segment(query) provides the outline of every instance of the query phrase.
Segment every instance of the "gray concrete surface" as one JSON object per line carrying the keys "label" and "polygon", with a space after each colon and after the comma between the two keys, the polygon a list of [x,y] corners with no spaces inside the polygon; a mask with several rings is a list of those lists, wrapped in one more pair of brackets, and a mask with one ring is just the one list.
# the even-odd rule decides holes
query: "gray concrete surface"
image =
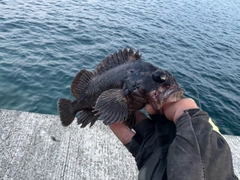
{"label": "gray concrete surface", "polygon": [[[7,180],[11,179],[16,180],[49,180],[58,179],[75,180],[117,180],[115,179],[126,180],[137,179],[137,169],[133,158],[112,133],[109,129],[100,122],[98,122],[91,128],[86,128],[82,129],[74,123],[68,127],[62,127],[59,121],[59,117],[54,115],[49,115],[15,111],[11,110],[0,110],[0,179]],[[235,173],[240,177],[240,137],[234,136],[225,136],[232,150]]]}

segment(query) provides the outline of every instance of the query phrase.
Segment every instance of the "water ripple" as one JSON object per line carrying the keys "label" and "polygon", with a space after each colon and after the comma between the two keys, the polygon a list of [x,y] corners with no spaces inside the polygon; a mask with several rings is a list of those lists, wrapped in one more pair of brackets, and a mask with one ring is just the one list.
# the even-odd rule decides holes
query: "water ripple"
{"label": "water ripple", "polygon": [[208,112],[220,128],[223,133],[240,135],[238,110],[240,99],[239,95],[240,83],[240,42],[240,2],[236,0],[224,1],[216,0],[204,1],[168,1],[164,0],[158,1],[115,1],[111,0],[95,1],[74,1],[62,0],[54,2],[49,0],[30,1],[5,1],[1,0],[0,25],[0,108],[12,109],[43,113],[57,114],[56,102],[59,97],[73,98],[70,93],[70,85],[73,78],[78,71],[83,68],[91,70],[107,55],[125,47],[133,47],[141,51],[143,59],[170,71],[174,74],[179,82],[186,90],[186,94],[196,100],[202,108]]}

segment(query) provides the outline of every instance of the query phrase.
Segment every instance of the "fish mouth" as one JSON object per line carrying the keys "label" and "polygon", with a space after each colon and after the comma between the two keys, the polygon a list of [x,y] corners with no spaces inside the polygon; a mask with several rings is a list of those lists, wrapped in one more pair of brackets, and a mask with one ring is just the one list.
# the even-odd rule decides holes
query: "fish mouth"
{"label": "fish mouth", "polygon": [[177,101],[181,99],[185,91],[183,88],[179,87],[177,88],[170,89],[165,92],[163,96],[160,100],[160,102],[162,105],[166,103],[176,102]]}
{"label": "fish mouth", "polygon": [[151,104],[153,103],[156,109],[159,109],[157,110],[162,111],[162,106],[167,103],[170,103],[175,102],[181,99],[185,91],[183,88],[176,86],[173,87],[168,89],[164,91],[162,90],[164,89],[160,88],[157,90],[152,91],[151,94],[152,100],[153,100]]}

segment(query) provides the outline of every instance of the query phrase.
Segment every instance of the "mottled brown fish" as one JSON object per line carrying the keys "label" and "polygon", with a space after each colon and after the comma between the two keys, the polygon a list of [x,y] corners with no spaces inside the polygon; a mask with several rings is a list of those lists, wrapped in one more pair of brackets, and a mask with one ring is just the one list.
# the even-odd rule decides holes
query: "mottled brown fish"
{"label": "mottled brown fish", "polygon": [[74,79],[71,86],[71,91],[76,100],[72,102],[69,100],[61,97],[58,102],[58,107],[62,124],[66,126],[70,125],[79,111],[78,122],[83,128],[90,123],[91,127],[99,118],[103,118],[104,124],[108,125],[117,122],[121,122],[126,120],[130,127],[134,122],[134,112],[143,108],[149,102],[155,109],[160,111],[164,103],[176,101],[182,97],[184,91],[178,84],[173,76],[167,71],[161,69],[147,62],[142,61],[138,51],[135,54],[132,49],[129,50],[125,49],[103,59],[93,72],[88,71],[84,69],[79,72]]}

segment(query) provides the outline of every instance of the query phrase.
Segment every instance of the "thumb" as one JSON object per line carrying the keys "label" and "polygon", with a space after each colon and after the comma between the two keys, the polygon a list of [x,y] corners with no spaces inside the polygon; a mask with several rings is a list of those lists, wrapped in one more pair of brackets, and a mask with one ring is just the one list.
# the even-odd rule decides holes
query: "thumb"
{"label": "thumb", "polygon": [[166,117],[170,120],[173,120],[175,124],[179,118],[184,112],[184,111],[189,109],[198,108],[198,107],[193,99],[189,98],[185,98],[176,102],[165,104],[163,107],[163,111]]}

